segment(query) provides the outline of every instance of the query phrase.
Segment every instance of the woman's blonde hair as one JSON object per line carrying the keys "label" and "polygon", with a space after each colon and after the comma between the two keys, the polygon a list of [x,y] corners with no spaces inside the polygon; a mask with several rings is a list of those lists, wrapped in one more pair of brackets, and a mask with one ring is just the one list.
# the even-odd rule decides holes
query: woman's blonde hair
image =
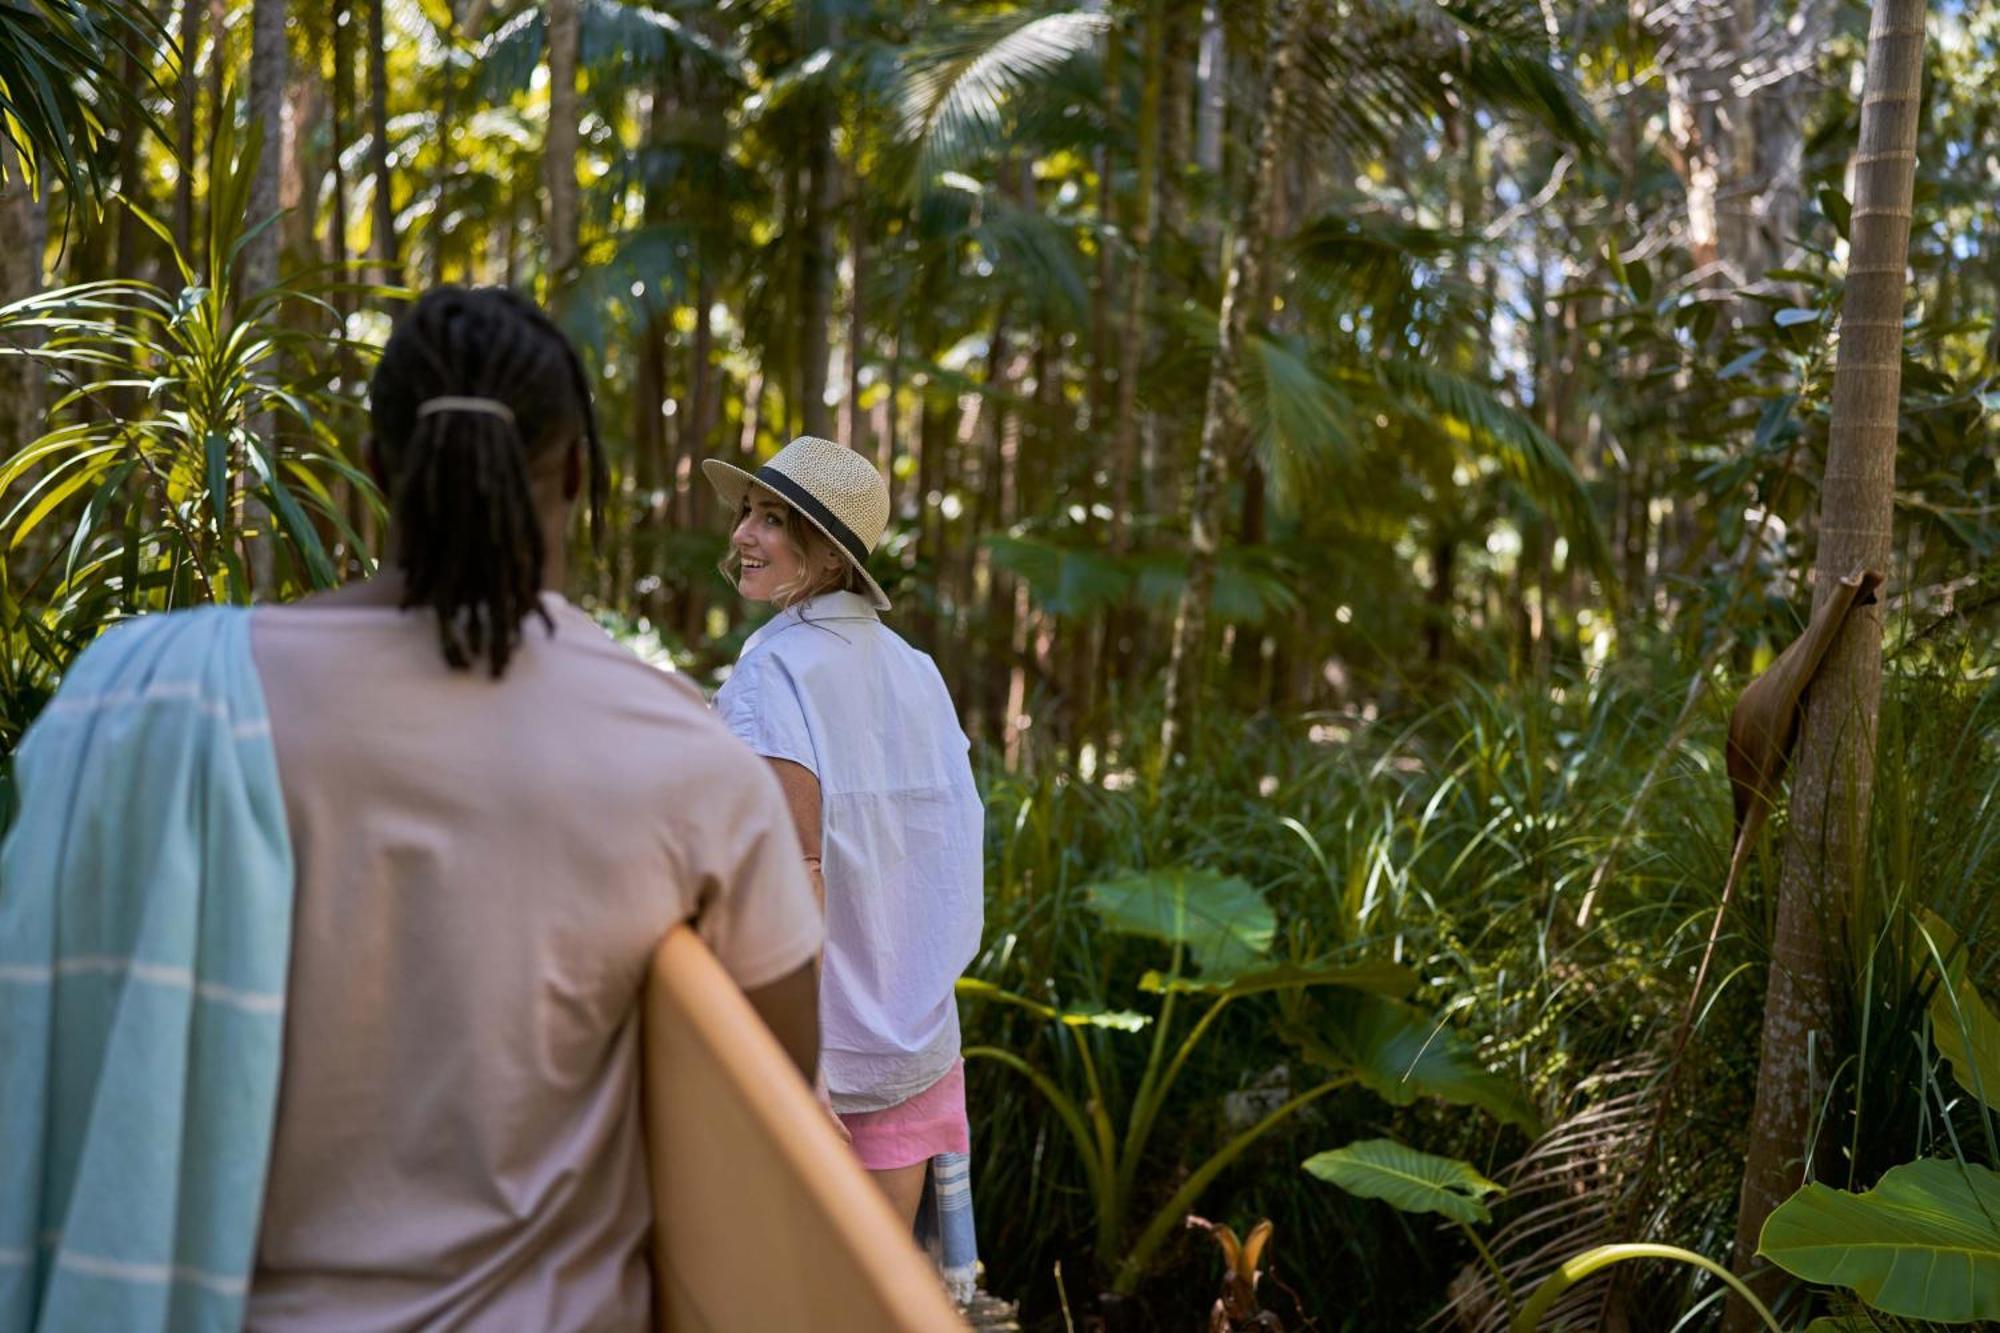
{"label": "woman's blonde hair", "polygon": [[[786,610],[829,592],[844,591],[868,595],[868,590],[857,568],[843,556],[835,568],[825,568],[821,557],[827,552],[838,554],[838,548],[788,504],[784,512],[784,535],[787,546],[800,562],[803,572],[799,578],[775,590],[770,601],[780,610]],[[741,553],[732,545],[717,567],[733,588],[738,588],[741,570]],[[750,505],[747,495],[738,510],[736,521],[740,522]]]}

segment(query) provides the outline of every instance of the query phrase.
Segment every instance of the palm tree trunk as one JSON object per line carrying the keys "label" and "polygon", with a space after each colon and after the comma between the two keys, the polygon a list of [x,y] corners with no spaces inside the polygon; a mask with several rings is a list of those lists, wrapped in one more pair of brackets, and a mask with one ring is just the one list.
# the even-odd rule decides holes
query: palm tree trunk
{"label": "palm tree trunk", "polygon": [[[1739,1208],[1735,1265],[1747,1270],[1768,1214],[1802,1182],[1812,1095],[1805,1063],[1809,1037],[1829,1035],[1844,952],[1848,902],[1865,877],[1865,836],[1872,795],[1874,749],[1882,670],[1880,609],[1872,606],[1850,612],[1815,681],[1802,720],[1780,886],[1778,919],[1766,998],[1759,1076]],[[1840,579],[1860,569],[1884,570],[1890,556],[1904,308],[1924,41],[1925,0],[1876,0],[1872,20],[1860,129],[1851,253],[1842,312],[1827,461],[1821,494],[1815,604],[1831,597]],[[1726,1326],[1749,1328],[1748,1312],[1732,1308]]]}
{"label": "palm tree trunk", "polygon": [[376,281],[389,284],[401,282],[392,176],[389,163],[385,31],[385,8],[389,0],[371,0],[368,16],[369,27],[367,69],[370,125],[370,167],[373,183],[372,255],[377,264]]}
{"label": "palm tree trunk", "polygon": [[1215,577],[1221,509],[1229,467],[1241,433],[1236,388],[1237,359],[1254,311],[1263,314],[1270,217],[1277,183],[1280,137],[1289,106],[1289,87],[1311,6],[1301,0],[1277,0],[1274,16],[1274,36],[1261,85],[1265,90],[1250,190],[1237,219],[1234,257],[1228,268],[1218,320],[1218,341],[1212,357],[1188,518],[1189,546],[1188,572],[1175,616],[1165,688],[1165,713],[1156,763],[1163,770],[1173,759],[1205,676],[1207,614]]}
{"label": "palm tree trunk", "polygon": [[549,202],[548,298],[553,304],[557,291],[570,280],[579,256],[578,191],[576,173],[580,131],[577,74],[580,40],[580,13],[578,0],[548,0],[547,56],[550,81],[550,100],[544,146],[544,173]]}

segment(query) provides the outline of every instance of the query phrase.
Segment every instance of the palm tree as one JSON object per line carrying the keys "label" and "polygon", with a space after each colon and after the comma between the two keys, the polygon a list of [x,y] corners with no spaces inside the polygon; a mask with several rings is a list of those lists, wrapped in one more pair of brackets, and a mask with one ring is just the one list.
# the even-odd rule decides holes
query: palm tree
{"label": "palm tree", "polygon": [[[1800,1185],[1811,1110],[1806,1061],[1810,1038],[1830,1033],[1850,896],[1865,881],[1864,834],[1872,797],[1876,727],[1882,675],[1882,619],[1879,605],[1851,611],[1817,675],[1801,728],[1765,1008],[1759,1076],[1739,1208],[1735,1267],[1750,1267],[1766,1217]],[[1828,454],[1821,492],[1815,607],[1832,596],[1840,580],[1861,569],[1884,570],[1890,555],[1908,257],[1924,50],[1925,0],[1877,0],[1873,10],[1861,117],[1850,257],[1841,320]],[[1731,1327],[1751,1327],[1746,1307],[1730,1312]]]}

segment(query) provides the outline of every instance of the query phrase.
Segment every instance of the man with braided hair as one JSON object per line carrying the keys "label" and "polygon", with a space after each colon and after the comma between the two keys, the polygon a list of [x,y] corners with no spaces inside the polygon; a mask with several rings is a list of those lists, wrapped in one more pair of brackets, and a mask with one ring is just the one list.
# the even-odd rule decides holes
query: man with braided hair
{"label": "man with braided hair", "polygon": [[690,918],[804,1071],[817,1058],[813,961],[822,930],[785,805],[769,772],[710,716],[696,690],[639,661],[563,598],[566,532],[584,485],[598,523],[606,475],[583,370],[568,342],[538,308],[509,290],[441,288],[427,293],[400,320],[372,381],[370,461],[392,504],[391,554],[378,577],[250,618],[296,859],[293,947],[276,1131],[247,1323],[251,1329],[643,1329],[650,1319],[645,1247],[650,1218],[636,1087],[638,1002],[652,949],[673,924]]}

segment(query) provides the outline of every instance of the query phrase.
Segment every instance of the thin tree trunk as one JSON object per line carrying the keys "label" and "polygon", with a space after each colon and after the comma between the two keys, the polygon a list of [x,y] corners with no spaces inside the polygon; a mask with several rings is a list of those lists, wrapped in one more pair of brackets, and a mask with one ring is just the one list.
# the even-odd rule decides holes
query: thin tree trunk
{"label": "thin tree trunk", "polygon": [[[0,306],[40,293],[43,285],[43,262],[47,241],[46,203],[29,188],[22,160],[4,136],[0,141],[0,256]],[[0,457],[12,458],[43,432],[43,376],[40,366],[27,356],[0,356]],[[27,347],[40,343],[33,330],[17,329],[5,335],[11,346]]]}
{"label": "thin tree trunk", "polygon": [[445,250],[449,230],[446,224],[447,194],[451,168],[451,139],[456,89],[452,56],[460,38],[456,0],[444,0],[444,27],[440,35],[445,57],[437,68],[441,86],[433,145],[436,157],[429,231],[431,239],[430,282],[434,285],[445,282]]}
{"label": "thin tree trunk", "polygon": [[867,454],[867,419],[861,404],[863,351],[866,346],[866,303],[865,296],[868,213],[865,207],[857,154],[850,171],[850,274],[849,313],[846,361],[848,383],[843,405],[845,420],[842,439],[851,449]]}
{"label": "thin tree trunk", "polygon": [[[326,254],[333,265],[336,281],[346,283],[351,277],[346,268],[349,253],[347,237],[349,196],[344,159],[350,139],[350,114],[353,88],[352,69],[351,0],[337,0],[331,19],[332,65],[332,86],[330,98],[330,143],[331,201]],[[349,309],[348,299],[336,295],[335,302],[344,311]]]}
{"label": "thin tree trunk", "polygon": [[177,169],[173,230],[176,246],[184,256],[193,253],[194,216],[194,181],[199,153],[196,140],[196,123],[200,94],[197,72],[202,30],[202,0],[183,0],[179,32],[181,61],[175,110]]}
{"label": "thin tree trunk", "polygon": [[[837,126],[837,104],[830,88],[815,92],[806,145],[800,280],[801,319],[798,342],[801,428],[804,434],[827,438],[835,432],[827,398],[836,260],[834,221],[838,164],[832,140]],[[814,20],[827,26],[813,29],[810,45],[815,49],[838,41],[838,33],[823,16],[826,6],[812,5]]]}
{"label": "thin tree trunk", "polygon": [[1110,507],[1110,547],[1114,556],[1124,555],[1127,545],[1133,475],[1139,451],[1138,381],[1146,343],[1145,301],[1151,284],[1150,258],[1160,137],[1159,127],[1165,46],[1164,0],[1148,0],[1143,18],[1144,75],[1137,132],[1137,177],[1131,209],[1130,254],[1127,264],[1121,329]]}
{"label": "thin tree trunk", "polygon": [[550,84],[550,98],[544,150],[544,175],[549,201],[548,299],[554,304],[557,292],[570,281],[579,257],[578,189],[576,175],[580,130],[577,79],[580,39],[580,13],[578,0],[549,0],[547,53]]}
{"label": "thin tree trunk", "polygon": [[[1759,1076],[1740,1201],[1735,1260],[1738,1270],[1750,1267],[1765,1218],[1802,1182],[1812,1097],[1805,1060],[1810,1037],[1830,1035],[1836,986],[1846,959],[1845,927],[1851,895],[1866,882],[1865,838],[1871,798],[1882,663],[1880,606],[1850,611],[1814,682],[1802,719],[1764,1018]],[[1861,569],[1885,570],[1891,550],[1902,338],[1924,40],[1925,0],[1878,0],[1873,10],[1856,167],[1856,194],[1819,521],[1815,606],[1831,596],[1839,580]],[[1748,1311],[1732,1307],[1726,1325],[1750,1328]]]}
{"label": "thin tree trunk", "polygon": [[367,67],[370,127],[370,168],[373,180],[373,216],[371,251],[376,263],[376,281],[387,284],[400,284],[401,278],[392,175],[389,163],[385,34],[385,10],[388,0],[372,0],[368,7]]}
{"label": "thin tree trunk", "polygon": [[1311,6],[1298,0],[1279,0],[1274,8],[1273,39],[1262,82],[1264,99],[1249,193],[1237,219],[1235,252],[1227,272],[1218,321],[1218,341],[1212,357],[1188,518],[1189,546],[1188,572],[1175,616],[1165,688],[1165,710],[1157,763],[1162,772],[1173,760],[1205,677],[1207,616],[1219,550],[1219,518],[1229,470],[1241,431],[1236,387],[1237,359],[1254,315],[1263,316],[1270,215],[1277,182],[1280,140],[1289,105],[1289,86]]}
{"label": "thin tree trunk", "polygon": [[[277,283],[281,229],[273,219],[280,206],[287,65],[286,0],[254,0],[248,113],[252,123],[263,128],[248,197],[248,226],[258,229],[243,250],[240,273],[239,303]],[[246,493],[244,521],[259,532],[263,539],[247,543],[247,566],[252,590],[259,597],[276,592],[275,534],[270,513]],[[275,416],[261,411],[248,421],[250,437],[275,450]]]}
{"label": "thin tree trunk", "polygon": [[[1210,0],[1203,8],[1197,71],[1197,103],[1194,148],[1194,162],[1211,183],[1219,184],[1223,167],[1222,140],[1224,118],[1227,105],[1227,55],[1219,2]],[[1214,251],[1217,240],[1217,230],[1213,212],[1204,210],[1199,227],[1200,250],[1205,255]]]}

